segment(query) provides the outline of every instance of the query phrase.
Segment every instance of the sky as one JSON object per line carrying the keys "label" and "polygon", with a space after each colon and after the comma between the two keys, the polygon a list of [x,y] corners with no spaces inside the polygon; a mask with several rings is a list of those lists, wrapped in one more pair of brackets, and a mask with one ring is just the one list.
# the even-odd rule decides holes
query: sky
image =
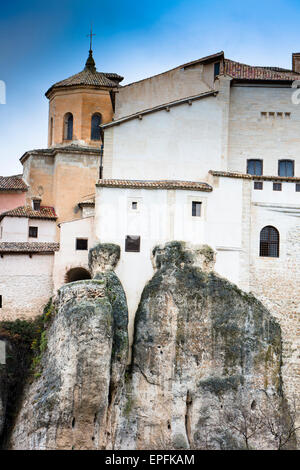
{"label": "sky", "polygon": [[52,84],[82,70],[88,54],[89,44],[88,34],[92,22],[94,31],[93,48],[97,69],[104,72],[115,72],[125,77],[124,84],[154,75],[176,66],[223,50],[227,58],[252,65],[267,65],[291,68],[291,54],[300,51],[299,25],[300,21],[300,0],[265,0],[246,2],[231,0],[226,1],[182,0],[115,0],[111,2],[100,0],[53,0],[49,2],[38,0],[1,2],[0,15],[0,103],[3,90],[3,81],[6,87],[6,104],[0,104],[0,175],[18,174],[23,171],[19,159],[26,150],[47,147],[48,101],[44,94]]}

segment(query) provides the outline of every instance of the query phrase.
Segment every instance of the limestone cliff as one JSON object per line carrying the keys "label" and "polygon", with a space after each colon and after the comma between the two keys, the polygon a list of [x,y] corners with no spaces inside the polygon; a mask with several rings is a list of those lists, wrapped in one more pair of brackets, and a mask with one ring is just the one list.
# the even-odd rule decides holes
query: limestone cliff
{"label": "limestone cliff", "polygon": [[[132,363],[125,373],[128,350],[126,298],[122,287],[113,270],[119,259],[119,247],[109,244],[96,246],[90,253],[90,266],[95,279],[67,284],[59,290],[55,303],[56,312],[47,334],[47,346],[43,356],[41,376],[27,387],[11,439],[12,449],[202,449],[274,448],[275,444],[260,424],[259,413],[275,409],[282,398],[281,363],[281,335],[280,328],[262,304],[213,272],[214,252],[208,247],[191,248],[181,242],[172,242],[153,250],[156,272],[144,289],[136,316]],[[234,429],[232,423],[238,423],[241,415],[247,421],[251,436],[244,436],[243,429]]]}
{"label": "limestone cliff", "polygon": [[[59,290],[55,303],[56,314],[47,335],[47,347],[42,360],[42,371],[40,377],[27,387],[23,404],[11,440],[13,448],[22,449],[82,449],[105,448],[113,435],[115,418],[118,410],[117,405],[122,387],[128,351],[127,326],[128,318],[125,294],[118,280],[113,272],[109,270],[97,275],[97,279],[70,283]],[[105,254],[108,248],[119,256],[119,248],[109,245],[101,248]]]}
{"label": "limestone cliff", "polygon": [[[119,426],[116,446],[120,448],[177,449],[226,448],[243,448],[245,444],[238,433],[229,432],[227,424],[220,425],[224,412],[238,413],[246,406],[254,414],[253,406],[262,406],[266,396],[262,389],[274,398],[281,394],[281,338],[280,329],[267,310],[253,297],[242,292],[229,282],[209,272],[213,262],[213,255],[210,249],[189,250],[182,243],[174,242],[154,250],[155,263],[158,270],[144,290],[136,316],[132,371],[124,407],[126,412]],[[258,433],[252,439],[251,444],[257,447],[264,446]]]}

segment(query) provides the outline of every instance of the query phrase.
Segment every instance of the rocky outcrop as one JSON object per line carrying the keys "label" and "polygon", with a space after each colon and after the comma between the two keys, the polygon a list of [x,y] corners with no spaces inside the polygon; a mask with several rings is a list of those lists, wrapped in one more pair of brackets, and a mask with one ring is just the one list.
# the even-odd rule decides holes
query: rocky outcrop
{"label": "rocky outcrop", "polygon": [[[124,399],[122,419],[118,427],[116,447],[122,449],[159,449],[244,448],[246,444],[241,434],[230,429],[230,415],[237,415],[247,410],[249,420],[253,420],[253,415],[266,401],[266,391],[273,401],[281,396],[281,339],[280,328],[265,308],[253,297],[242,292],[234,285],[210,272],[214,259],[211,251],[206,247],[192,250],[183,243],[173,242],[153,250],[157,272],[144,289],[135,320],[132,373],[126,388],[127,393]],[[256,431],[248,445],[256,447],[273,446]]]}
{"label": "rocky outcrop", "polygon": [[[97,274],[97,279],[75,282],[65,285],[59,290],[55,303],[56,313],[51,326],[47,333],[47,347],[41,362],[42,369],[41,376],[28,386],[20,413],[17,420],[11,440],[12,447],[16,449],[78,449],[109,448],[113,439],[119,399],[123,384],[128,350],[127,328],[128,316],[125,294],[115,274],[108,270]],[[104,245],[96,252],[101,263],[103,255],[107,259],[107,250]],[[119,247],[110,246],[110,254],[119,253]]]}
{"label": "rocky outcrop", "polygon": [[[119,258],[120,248],[111,244],[97,245],[90,253],[90,268],[95,279],[70,283],[59,290],[55,303],[56,313],[46,336],[48,341],[42,360],[41,376],[27,387],[22,406],[11,439],[12,448],[19,449],[216,449],[274,448],[275,444],[263,429],[261,419],[282,403],[281,356],[281,329],[262,304],[213,272],[215,257],[213,250],[207,246],[191,247],[182,242],[172,242],[154,249],[153,258],[156,271],[150,282],[146,285],[136,315],[132,363],[125,373],[128,350],[126,297],[119,280],[113,271]],[[245,437],[245,421],[248,430]]]}

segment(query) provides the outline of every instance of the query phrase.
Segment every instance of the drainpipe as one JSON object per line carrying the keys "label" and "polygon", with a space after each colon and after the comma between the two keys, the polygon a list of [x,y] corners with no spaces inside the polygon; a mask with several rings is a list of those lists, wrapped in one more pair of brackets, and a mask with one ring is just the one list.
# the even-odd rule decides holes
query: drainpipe
{"label": "drainpipe", "polygon": [[100,128],[101,134],[101,141],[102,141],[100,149],[100,162],[99,175],[99,179],[103,179],[103,159],[104,141],[104,133],[102,129],[103,128]]}

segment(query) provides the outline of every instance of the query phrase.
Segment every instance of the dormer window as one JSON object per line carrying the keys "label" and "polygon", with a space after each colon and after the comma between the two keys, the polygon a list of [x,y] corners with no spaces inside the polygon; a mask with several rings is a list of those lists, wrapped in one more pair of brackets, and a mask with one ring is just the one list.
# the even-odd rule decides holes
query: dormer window
{"label": "dormer window", "polygon": [[72,113],[66,113],[64,117],[64,140],[72,140],[73,138],[73,117]]}
{"label": "dormer window", "polygon": [[101,138],[101,132],[100,128],[101,122],[102,121],[101,114],[97,113],[96,113],[92,115],[91,122],[91,140],[100,140]]}

